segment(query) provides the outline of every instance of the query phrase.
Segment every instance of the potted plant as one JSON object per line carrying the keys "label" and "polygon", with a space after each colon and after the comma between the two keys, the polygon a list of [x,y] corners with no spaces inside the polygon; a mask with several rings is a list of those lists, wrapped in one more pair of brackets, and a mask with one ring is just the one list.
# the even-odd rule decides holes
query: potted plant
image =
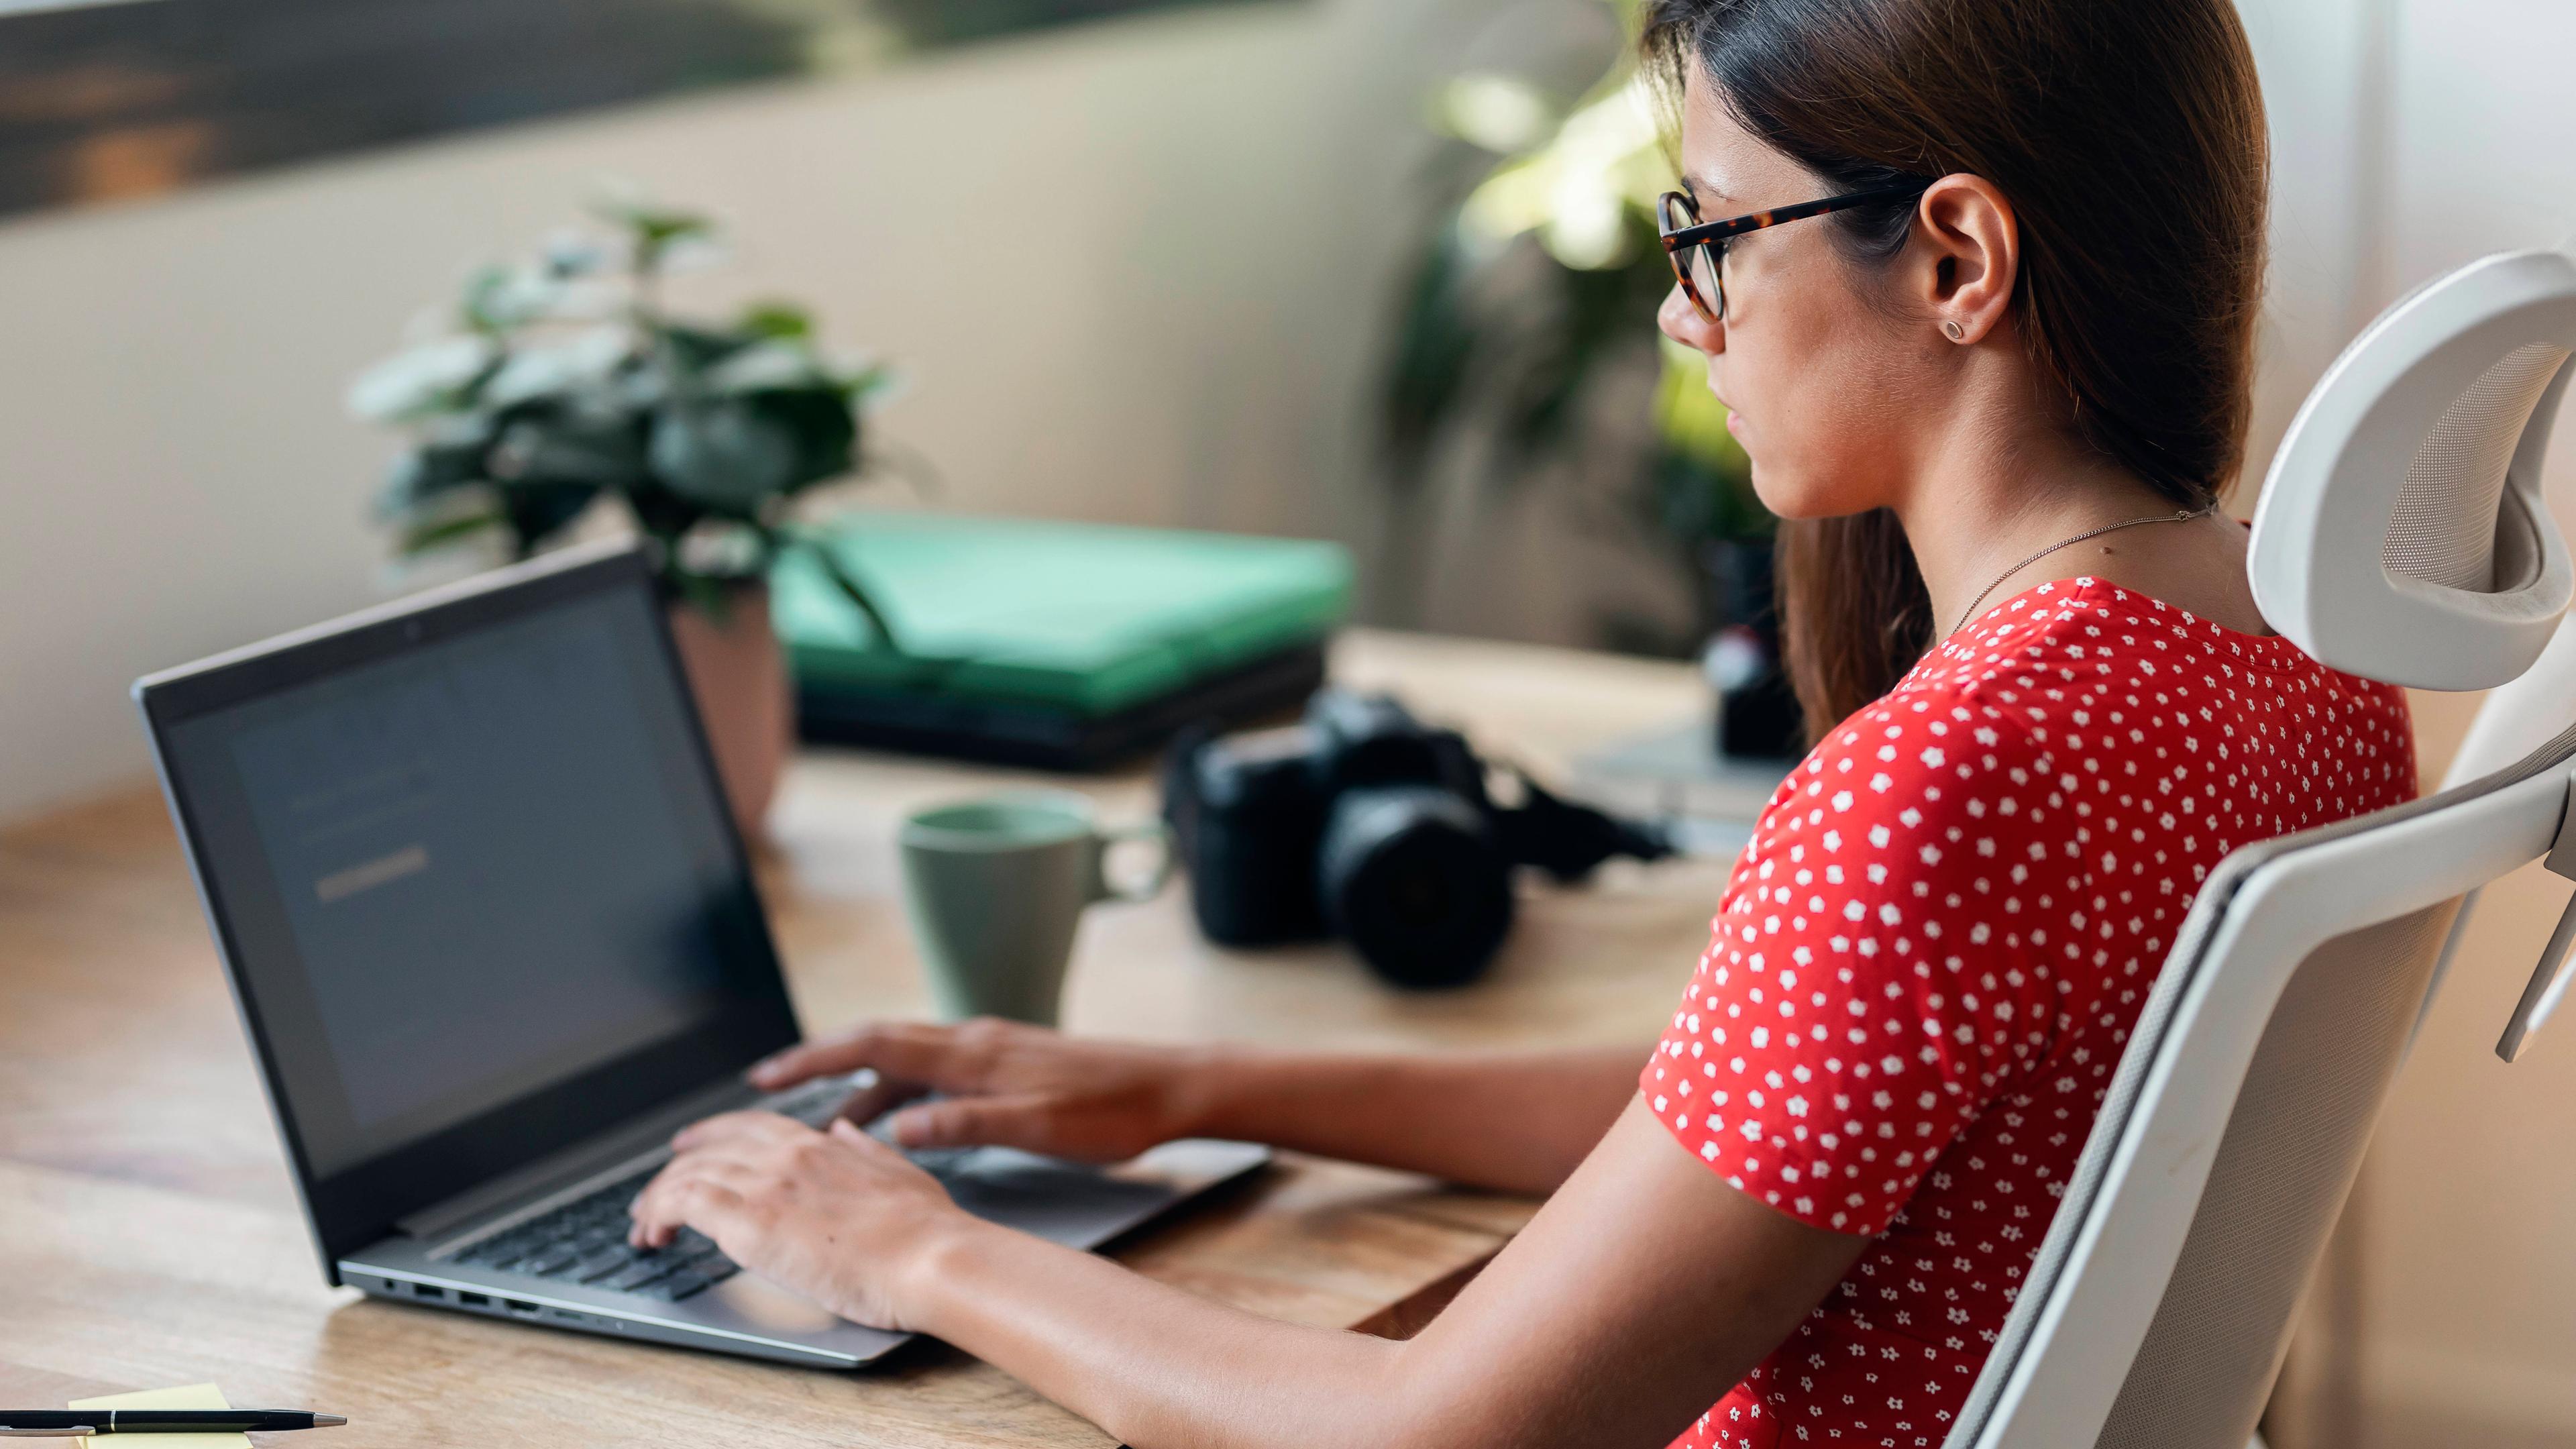
{"label": "potted plant", "polygon": [[[1422,550],[1427,482],[1456,451],[1482,456],[1482,486],[1501,493],[1553,476],[1601,500],[1680,574],[1697,607],[1690,637],[1650,641],[1659,653],[1701,652],[1718,693],[1720,749],[1758,759],[1800,754],[1804,746],[1794,700],[1780,674],[1769,561],[1774,521],[1752,491],[1749,463],[1725,427],[1725,410],[1707,390],[1704,359],[1656,336],[1654,312],[1674,280],[1658,238],[1655,199],[1677,185],[1648,88],[1625,45],[1606,75],[1571,98],[1531,76],[1484,68],[1451,78],[1434,97],[1433,115],[1447,142],[1433,170],[1436,203],[1395,316],[1378,413],[1396,549]],[[1635,0],[1610,0],[1611,31],[1633,30]]]}
{"label": "potted plant", "polygon": [[[781,651],[771,630],[765,576],[781,550],[809,545],[791,507],[814,488],[862,471],[865,411],[891,381],[881,364],[824,350],[803,308],[765,301],[726,321],[673,317],[662,305],[665,276],[677,254],[709,244],[714,228],[705,216],[619,199],[595,207],[611,234],[563,236],[527,264],[485,267],[470,276],[449,323],[356,379],[348,403],[359,416],[404,431],[408,445],[393,463],[379,503],[405,557],[476,544],[525,559],[602,509],[618,509],[653,548],[674,634],[738,825],[756,838],[792,740],[792,700]],[[895,637],[864,588],[826,548],[813,552],[885,641]]]}

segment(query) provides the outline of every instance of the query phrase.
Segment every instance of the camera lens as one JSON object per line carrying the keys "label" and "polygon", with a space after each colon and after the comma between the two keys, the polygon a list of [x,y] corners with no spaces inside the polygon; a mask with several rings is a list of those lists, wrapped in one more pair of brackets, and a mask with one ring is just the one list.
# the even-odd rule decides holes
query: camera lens
{"label": "camera lens", "polygon": [[1514,908],[1507,867],[1481,811],[1454,793],[1422,786],[1348,791],[1336,803],[1324,831],[1317,884],[1326,917],[1380,976],[1401,987],[1425,989],[1463,985],[1483,973],[1508,932]]}

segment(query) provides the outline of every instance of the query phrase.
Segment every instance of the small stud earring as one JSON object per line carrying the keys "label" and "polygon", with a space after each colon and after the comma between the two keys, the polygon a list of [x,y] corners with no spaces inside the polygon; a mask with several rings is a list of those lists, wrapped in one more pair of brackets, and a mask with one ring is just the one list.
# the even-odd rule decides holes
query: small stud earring
{"label": "small stud earring", "polygon": [[1955,319],[1945,320],[1942,326],[1942,331],[1947,338],[1955,343],[1965,342],[1965,334],[1963,326]]}

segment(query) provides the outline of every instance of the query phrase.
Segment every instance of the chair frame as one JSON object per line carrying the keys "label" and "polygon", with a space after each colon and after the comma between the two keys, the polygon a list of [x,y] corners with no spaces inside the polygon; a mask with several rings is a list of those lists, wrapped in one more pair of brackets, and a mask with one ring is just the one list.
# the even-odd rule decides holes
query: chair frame
{"label": "chair frame", "polygon": [[2543,343],[2576,353],[2576,261],[2554,251],[2523,251],[2488,256],[2436,279],[2394,303],[2344,350],[2299,409],[2275,456],[2252,531],[2247,573],[2264,618],[2313,656],[2349,673],[2422,688],[2458,691],[2490,688],[2519,676],[2541,653],[2576,594],[2576,567],[2541,498],[2541,470],[2557,411],[2576,369],[2564,363],[2539,397],[2507,466],[2497,522],[2497,561],[2515,569],[2492,593],[2449,588],[2387,572],[2380,552],[2427,425],[2500,358],[2524,344]]}
{"label": "chair frame", "polygon": [[[1946,1444],[1952,1449],[2058,1449],[2097,1442],[2165,1294],[2257,1047],[2293,974],[2317,947],[2339,936],[2452,900],[2551,852],[2567,819],[2576,729],[2570,728],[2510,768],[2404,806],[2248,847],[2230,856],[2207,881],[2148,1002],[2093,1134],[2010,1319]],[[2446,965],[2469,913],[2465,899],[2439,955]],[[2440,965],[2424,993],[2427,1006],[2440,983]]]}

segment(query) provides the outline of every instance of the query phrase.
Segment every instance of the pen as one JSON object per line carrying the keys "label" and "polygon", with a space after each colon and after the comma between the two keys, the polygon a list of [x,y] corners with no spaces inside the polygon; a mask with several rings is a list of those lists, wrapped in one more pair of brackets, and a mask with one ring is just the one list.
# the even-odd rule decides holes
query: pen
{"label": "pen", "polygon": [[346,1425],[346,1417],[303,1411],[249,1410],[109,1410],[0,1411],[0,1437],[63,1437],[85,1435],[175,1433],[263,1433]]}

